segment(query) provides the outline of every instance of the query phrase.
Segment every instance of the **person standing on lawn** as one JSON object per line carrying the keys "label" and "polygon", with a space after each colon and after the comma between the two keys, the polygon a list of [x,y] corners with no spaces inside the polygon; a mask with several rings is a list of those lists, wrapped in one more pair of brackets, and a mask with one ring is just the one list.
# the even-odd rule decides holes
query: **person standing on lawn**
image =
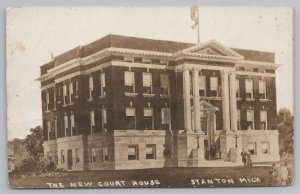
{"label": "person standing on lawn", "polygon": [[243,149],[241,153],[242,161],[244,165],[245,167],[246,165],[246,155],[247,155],[244,149]]}

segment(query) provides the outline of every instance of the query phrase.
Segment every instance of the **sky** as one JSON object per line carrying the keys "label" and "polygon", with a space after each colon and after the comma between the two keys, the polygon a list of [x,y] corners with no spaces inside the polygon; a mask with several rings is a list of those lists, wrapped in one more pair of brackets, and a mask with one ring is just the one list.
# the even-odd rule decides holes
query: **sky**
{"label": "sky", "polygon": [[[80,45],[84,45],[94,41],[108,34],[113,34],[184,42],[197,43],[197,31],[190,28],[193,23],[190,17],[190,7],[21,7],[7,9],[6,43],[7,53],[7,113],[8,139],[17,138],[23,138],[28,134],[30,129],[40,125],[42,121],[40,83],[34,80],[40,76],[40,66],[51,60],[51,52],[55,56]],[[288,7],[237,7],[204,7],[199,7],[200,43],[213,39],[217,40],[228,47],[275,52],[275,62],[283,65],[276,70],[277,101],[277,109],[287,107],[293,112],[293,21],[292,10]]]}

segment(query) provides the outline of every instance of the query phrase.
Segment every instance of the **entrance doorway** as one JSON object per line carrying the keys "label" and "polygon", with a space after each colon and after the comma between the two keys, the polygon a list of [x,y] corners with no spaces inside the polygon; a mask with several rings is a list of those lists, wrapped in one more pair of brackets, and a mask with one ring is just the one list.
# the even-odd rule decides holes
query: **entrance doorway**
{"label": "entrance doorway", "polygon": [[72,150],[68,150],[67,152],[68,164],[67,162],[68,168],[68,170],[71,170],[72,168],[73,163],[72,156]]}

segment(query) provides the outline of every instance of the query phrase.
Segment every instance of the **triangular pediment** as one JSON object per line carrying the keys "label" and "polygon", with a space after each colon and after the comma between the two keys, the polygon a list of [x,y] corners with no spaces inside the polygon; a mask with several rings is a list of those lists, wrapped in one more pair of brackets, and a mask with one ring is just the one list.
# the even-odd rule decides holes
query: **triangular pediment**
{"label": "triangular pediment", "polygon": [[216,49],[210,46],[209,46],[193,51],[192,53],[200,54],[215,55],[223,56],[227,56],[227,55]]}
{"label": "triangular pediment", "polygon": [[214,57],[219,58],[217,57],[236,59],[243,59],[244,57],[233,50],[227,47],[215,40],[211,40],[206,42],[200,43],[185,49],[178,52],[184,55],[192,56],[207,57]]}
{"label": "triangular pediment", "polygon": [[219,109],[215,106],[209,102],[205,100],[200,100],[200,107],[204,110],[218,111]]}

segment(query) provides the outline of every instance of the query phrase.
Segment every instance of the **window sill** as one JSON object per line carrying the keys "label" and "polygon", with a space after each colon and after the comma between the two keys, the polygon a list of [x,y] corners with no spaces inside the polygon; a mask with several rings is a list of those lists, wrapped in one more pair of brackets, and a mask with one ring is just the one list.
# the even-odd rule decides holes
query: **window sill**
{"label": "window sill", "polygon": [[75,96],[73,97],[77,99],[80,97],[77,95]]}
{"label": "window sill", "polygon": [[70,106],[74,105],[74,102],[70,102],[72,103],[69,103],[69,107]]}
{"label": "window sill", "polygon": [[154,94],[150,94],[144,93],[143,96],[146,97],[154,97],[156,95]]}
{"label": "window sill", "polygon": [[62,107],[67,107],[68,105],[67,104],[63,104]]}
{"label": "window sill", "polygon": [[58,109],[54,108],[53,111],[56,111]]}
{"label": "window sill", "polygon": [[57,101],[58,104],[61,104],[61,101]]}
{"label": "window sill", "polygon": [[255,101],[255,99],[253,98],[247,98],[244,100],[251,102]]}
{"label": "window sill", "polygon": [[46,110],[45,113],[50,113],[50,110]]}
{"label": "window sill", "polygon": [[93,98],[89,98],[88,100],[89,102],[93,101]]}
{"label": "window sill", "polygon": [[259,99],[260,102],[267,102],[271,100],[268,99]]}
{"label": "window sill", "polygon": [[171,95],[167,95],[161,94],[160,97],[163,98],[171,98]]}
{"label": "window sill", "polygon": [[134,97],[138,95],[137,93],[129,93],[125,92],[125,96]]}

